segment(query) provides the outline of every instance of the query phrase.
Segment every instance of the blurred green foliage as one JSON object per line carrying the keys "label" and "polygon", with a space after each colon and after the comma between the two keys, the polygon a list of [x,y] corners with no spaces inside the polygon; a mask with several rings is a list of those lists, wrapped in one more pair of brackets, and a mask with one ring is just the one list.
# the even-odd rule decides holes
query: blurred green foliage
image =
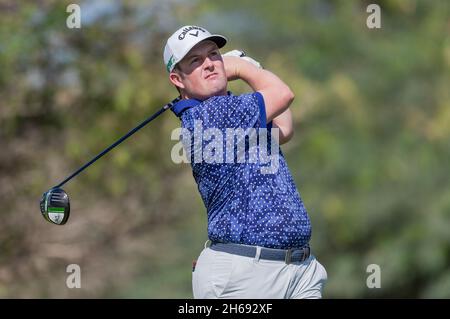
{"label": "blurred green foliage", "polygon": [[[206,215],[189,167],[172,164],[170,132],[180,124],[173,114],[166,113],[64,187],[72,198],[72,215],[66,227],[48,225],[39,215],[38,202],[41,194],[174,97],[177,93],[169,84],[162,60],[162,51],[166,38],[182,24],[202,25],[229,38],[228,49],[241,48],[286,81],[296,94],[293,110],[296,128],[295,137],[282,148],[313,223],[313,252],[327,269],[329,278],[324,298],[372,298],[379,297],[450,298],[450,193],[448,168],[450,159],[450,4],[446,1],[404,0],[377,1],[382,10],[382,29],[367,29],[366,24],[368,1],[248,1],[109,1],[81,2],[82,29],[67,29],[66,24],[68,1],[15,2],[2,0],[0,6],[0,136],[3,150],[0,154],[0,198],[3,220],[0,224],[0,297],[84,297],[191,298],[191,261],[197,257],[206,239]],[[66,266],[72,263],[80,264],[82,272],[82,289],[66,288]],[[381,289],[369,289],[366,285],[368,264],[381,266]],[[249,89],[242,83],[232,83],[230,88],[237,93]]]}

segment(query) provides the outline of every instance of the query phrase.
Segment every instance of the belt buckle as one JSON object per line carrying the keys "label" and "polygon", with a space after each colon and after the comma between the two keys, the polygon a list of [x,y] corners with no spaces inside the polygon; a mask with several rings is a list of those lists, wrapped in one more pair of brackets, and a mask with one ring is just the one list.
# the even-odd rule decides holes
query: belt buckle
{"label": "belt buckle", "polygon": [[292,248],[288,248],[290,249],[287,249],[285,256],[285,262],[286,264],[290,264],[291,262],[292,252]]}

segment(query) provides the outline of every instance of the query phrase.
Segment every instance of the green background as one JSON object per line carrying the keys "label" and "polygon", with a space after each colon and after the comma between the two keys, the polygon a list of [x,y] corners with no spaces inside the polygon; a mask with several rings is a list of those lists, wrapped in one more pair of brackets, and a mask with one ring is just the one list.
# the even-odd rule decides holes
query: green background
{"label": "green background", "polygon": [[[327,270],[329,279],[323,296],[327,298],[450,298],[450,2],[409,0],[377,1],[381,8],[381,29],[369,29],[366,25],[368,1],[234,1],[81,1],[81,29],[68,29],[66,8],[72,1],[0,1],[0,18],[0,298],[192,298],[191,285],[192,260],[197,257],[206,239],[206,214],[188,165],[173,164],[169,154],[175,143],[169,135],[180,124],[172,112],[167,112],[64,187],[71,199],[72,215],[66,226],[53,226],[43,219],[38,210],[40,195],[177,95],[168,80],[161,56],[167,36],[184,24],[196,24],[230,39],[223,51],[240,48],[281,77],[297,95],[292,107],[296,130],[293,139],[282,147],[314,227],[311,243],[315,255]],[[77,263],[81,269],[81,289],[68,289],[66,266]],[[381,266],[381,289],[369,289],[366,284],[368,264]],[[233,83],[230,87],[236,94],[250,90],[244,83]]]}

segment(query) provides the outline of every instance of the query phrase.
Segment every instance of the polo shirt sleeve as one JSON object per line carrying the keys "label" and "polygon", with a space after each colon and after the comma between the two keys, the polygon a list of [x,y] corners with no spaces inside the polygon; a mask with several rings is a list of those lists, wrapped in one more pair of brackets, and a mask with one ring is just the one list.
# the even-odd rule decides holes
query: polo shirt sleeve
{"label": "polo shirt sleeve", "polygon": [[259,111],[260,123],[260,127],[262,128],[266,128],[267,126],[266,119],[267,121],[266,112],[266,111],[264,99],[261,93],[260,92],[256,92],[252,94],[255,95],[256,99],[257,99]]}
{"label": "polo shirt sleeve", "polygon": [[265,128],[272,129],[272,121],[268,123],[267,124],[267,119],[265,103],[263,96],[260,92],[255,92],[254,95],[256,96],[258,103],[260,115],[260,122],[261,128]]}

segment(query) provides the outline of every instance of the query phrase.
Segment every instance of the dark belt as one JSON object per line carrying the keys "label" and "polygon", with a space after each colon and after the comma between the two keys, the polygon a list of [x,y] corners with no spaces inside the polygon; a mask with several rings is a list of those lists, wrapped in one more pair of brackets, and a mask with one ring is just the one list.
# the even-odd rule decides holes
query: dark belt
{"label": "dark belt", "polygon": [[[259,259],[283,261],[287,264],[294,262],[302,262],[309,258],[310,254],[310,248],[308,244],[304,246],[299,248],[281,249],[277,249],[261,247]],[[225,252],[242,256],[251,257],[253,258],[256,257],[257,250],[257,246],[252,246],[239,244],[229,243],[218,243],[212,242],[210,248],[212,250]]]}

